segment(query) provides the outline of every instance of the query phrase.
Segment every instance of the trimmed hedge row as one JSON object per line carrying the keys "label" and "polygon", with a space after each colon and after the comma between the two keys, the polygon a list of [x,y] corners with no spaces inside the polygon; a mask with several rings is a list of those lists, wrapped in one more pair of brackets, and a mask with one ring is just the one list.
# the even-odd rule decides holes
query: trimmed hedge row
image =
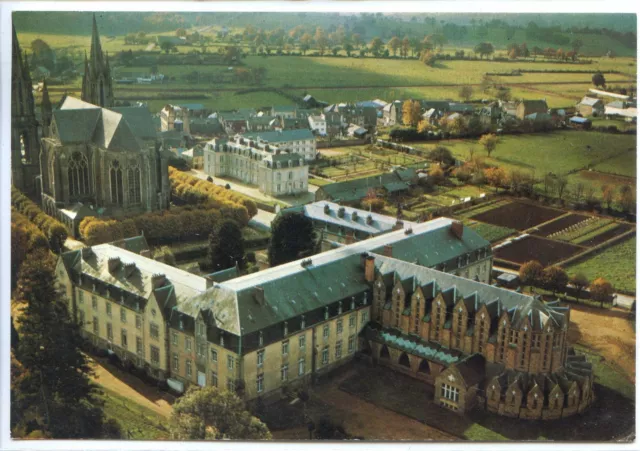
{"label": "trimmed hedge row", "polygon": [[56,253],[61,250],[68,235],[68,230],[63,224],[56,219],[44,213],[39,207],[20,191],[12,186],[11,197],[11,204],[18,212],[22,214],[42,232],[47,240],[51,249]]}
{"label": "trimmed hedge row", "polygon": [[[243,195],[233,191],[198,178],[170,167],[169,168],[169,176],[171,183],[172,194],[176,196],[188,204],[199,205],[205,204],[211,208],[222,208],[226,207],[235,208],[245,208],[250,219],[258,213],[257,207],[254,201]],[[243,220],[240,224],[247,225]]]}

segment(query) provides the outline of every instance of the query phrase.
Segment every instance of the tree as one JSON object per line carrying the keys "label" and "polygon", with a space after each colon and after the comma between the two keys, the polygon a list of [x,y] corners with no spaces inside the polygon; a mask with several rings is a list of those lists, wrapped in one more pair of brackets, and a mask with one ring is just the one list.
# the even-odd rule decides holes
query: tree
{"label": "tree", "polygon": [[629,185],[624,184],[620,186],[619,191],[618,202],[623,212],[627,213],[633,211],[636,205],[635,193]]}
{"label": "tree", "polygon": [[163,51],[167,54],[175,48],[174,44],[168,41],[163,41],[160,46]]}
{"label": "tree", "polygon": [[577,273],[572,275],[569,280],[570,284],[574,286],[576,290],[576,300],[579,300],[582,291],[589,285],[589,281],[586,276],[582,273]]}
{"label": "tree", "polygon": [[488,56],[494,53],[494,48],[492,44],[490,43],[485,42],[477,44],[474,48],[474,53],[479,54],[482,60],[483,55],[488,57]]}
{"label": "tree", "polygon": [[519,272],[519,276],[520,280],[523,285],[528,285],[531,287],[541,284],[540,283],[543,279],[543,266],[539,262],[535,260],[531,260],[521,265]]}
{"label": "tree", "polygon": [[18,414],[12,418],[12,430],[20,436],[27,436],[33,431],[41,430],[47,436],[53,438],[97,438],[101,436],[104,421],[99,399],[94,397],[96,388],[87,377],[91,372],[85,357],[80,351],[83,340],[80,334],[80,326],[70,315],[64,295],[56,286],[54,256],[47,250],[39,250],[23,263],[18,284],[22,289],[22,296],[26,305],[18,321],[20,336],[16,357],[24,371],[13,381],[14,395],[12,402]]}
{"label": "tree", "polygon": [[234,221],[226,220],[212,231],[209,237],[209,242],[208,257],[211,265],[215,271],[224,270],[238,265],[239,268],[244,268],[244,241],[240,227]]}
{"label": "tree", "polygon": [[428,181],[434,185],[439,185],[443,183],[445,179],[444,171],[441,167],[437,165],[433,165],[429,170],[428,175]]}
{"label": "tree", "polygon": [[460,88],[459,93],[459,97],[466,102],[468,102],[471,98],[473,94],[473,88],[469,85],[465,85]]}
{"label": "tree", "polygon": [[421,107],[420,102],[411,100],[407,100],[403,103],[402,110],[403,114],[402,116],[403,124],[411,126],[416,126],[420,122],[421,116]]}
{"label": "tree", "polygon": [[315,236],[312,221],[304,215],[297,213],[285,213],[277,216],[271,225],[272,232],[268,248],[269,266],[276,266],[309,255],[314,247]]}
{"label": "tree", "polygon": [[557,176],[555,179],[555,184],[556,192],[558,196],[558,199],[562,200],[564,193],[568,183],[568,179],[566,176],[562,175],[563,176]]}
{"label": "tree", "polygon": [[431,160],[439,163],[442,165],[449,166],[455,164],[455,159],[451,151],[447,147],[443,146],[437,146],[429,152],[428,157]]}
{"label": "tree", "polygon": [[488,168],[484,170],[484,175],[489,185],[494,187],[496,192],[497,192],[500,187],[504,186],[507,179],[507,175],[504,169],[492,167],[493,168]]}
{"label": "tree", "polygon": [[516,49],[514,48],[512,48],[509,52],[508,54],[509,58],[513,60],[517,59],[518,55],[518,53]]}
{"label": "tree", "polygon": [[382,49],[384,45],[383,41],[378,37],[374,37],[371,41],[369,45],[371,53],[376,57],[379,57]]}
{"label": "tree", "polygon": [[498,141],[498,137],[494,134],[484,134],[479,140],[479,144],[482,145],[486,152],[488,157],[490,157],[492,152],[496,148]]}
{"label": "tree", "polygon": [[434,129],[435,128],[428,120],[424,119],[419,122],[417,128],[418,133],[419,133],[423,134]]}
{"label": "tree", "polygon": [[582,46],[584,45],[582,40],[578,38],[576,38],[571,42],[571,46],[574,52],[577,54]]}
{"label": "tree", "polygon": [[436,64],[437,59],[435,55],[430,51],[426,50],[421,54],[420,59],[420,61],[429,66],[432,67]]}
{"label": "tree", "polygon": [[613,202],[615,192],[613,187],[609,185],[603,185],[601,186],[603,202],[606,204],[608,210],[610,210]]}
{"label": "tree", "polygon": [[549,266],[543,270],[543,284],[546,288],[551,290],[554,296],[557,291],[561,291],[565,289],[567,285],[568,281],[568,276],[565,270],[558,266]]}
{"label": "tree", "polygon": [[313,37],[308,33],[304,33],[304,34],[300,39],[300,49],[302,52],[304,56],[306,53],[310,48],[311,44],[313,41]]}
{"label": "tree", "polygon": [[394,58],[397,54],[398,49],[401,47],[402,43],[400,39],[396,36],[393,36],[389,41],[387,44],[388,47],[393,53]]}
{"label": "tree", "polygon": [[402,41],[401,46],[401,54],[405,59],[408,55],[409,51],[411,48],[411,42],[408,36],[405,36]]}
{"label": "tree", "polygon": [[606,81],[604,75],[600,72],[596,72],[592,77],[592,82],[594,86],[599,87],[606,88]]}
{"label": "tree", "polygon": [[37,39],[31,42],[31,49],[33,53],[33,66],[40,65],[45,67],[49,70],[53,72],[56,68],[56,59],[55,52],[51,48],[43,39]]}
{"label": "tree", "polygon": [[595,301],[600,303],[601,308],[603,307],[605,302],[608,303],[610,302],[614,291],[612,286],[605,278],[599,277],[590,284],[589,289],[591,295],[591,299]]}
{"label": "tree", "polygon": [[169,427],[172,440],[210,440],[219,439],[252,440],[271,440],[271,434],[266,425],[246,411],[242,400],[235,393],[209,386],[203,388],[191,386],[187,391],[173,406]]}
{"label": "tree", "polygon": [[183,28],[178,28],[176,31],[176,36],[179,37],[186,37],[187,35],[187,31]]}

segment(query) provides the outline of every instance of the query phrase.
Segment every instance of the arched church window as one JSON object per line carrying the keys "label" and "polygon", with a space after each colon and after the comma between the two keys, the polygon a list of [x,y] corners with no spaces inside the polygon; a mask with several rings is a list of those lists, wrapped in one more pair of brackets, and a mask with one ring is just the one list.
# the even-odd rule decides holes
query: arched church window
{"label": "arched church window", "polygon": [[69,193],[71,197],[86,194],[89,192],[89,182],[88,161],[85,155],[79,152],[74,152],[71,157],[68,167],[68,173]]}
{"label": "arched church window", "polygon": [[130,204],[137,204],[141,203],[141,176],[140,169],[138,166],[128,167],[127,172],[128,194],[128,199]]}
{"label": "arched church window", "polygon": [[123,183],[122,168],[121,168],[118,160],[112,160],[110,167],[110,178],[111,200],[112,203],[122,206],[123,204]]}

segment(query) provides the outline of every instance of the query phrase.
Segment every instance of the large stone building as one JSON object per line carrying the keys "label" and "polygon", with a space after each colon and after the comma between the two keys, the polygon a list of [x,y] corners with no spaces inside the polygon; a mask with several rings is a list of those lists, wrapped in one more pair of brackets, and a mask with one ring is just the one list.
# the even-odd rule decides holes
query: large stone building
{"label": "large stone building", "polygon": [[[150,259],[144,238],[135,238],[116,243],[99,245],[61,254],[55,271],[69,302],[70,311],[80,321],[84,337],[181,391],[190,384],[209,385],[236,390],[248,401],[275,399],[292,390],[308,385],[314,378],[350,360],[357,353],[435,386],[435,403],[462,413],[476,406],[501,414],[529,418],[556,418],[584,410],[592,400],[590,365],[571,353],[566,336],[570,310],[527,296],[478,282],[373,251],[422,243],[443,238],[432,231],[443,230],[459,241],[455,221],[443,218],[400,230],[252,274],[217,282]],[[466,256],[459,250],[457,260]]]}
{"label": "large stone building", "polygon": [[53,111],[51,123],[42,141],[40,164],[42,175],[42,196],[43,210],[49,214],[57,217],[74,231],[81,219],[76,213],[80,206],[84,206],[85,216],[91,209],[100,215],[117,217],[168,208],[170,189],[167,159],[158,149],[156,131],[147,108],[137,107],[120,107],[104,108],[67,96],[58,110]]}
{"label": "large stone building", "polygon": [[94,13],[93,20],[93,24],[91,46],[89,58],[85,55],[85,59],[84,72],[82,84],[81,99],[85,102],[107,108],[114,106],[114,98],[110,68],[108,56],[103,53],[98,32],[96,20]]}
{"label": "large stone building", "polygon": [[295,195],[308,192],[308,165],[303,156],[297,153],[283,150],[277,145],[272,145],[260,140],[248,139],[240,135],[236,135],[233,140],[225,139],[213,139],[204,146],[204,173],[216,177],[232,177],[238,179],[247,184],[257,185],[261,193],[273,196]]}
{"label": "large stone building", "polygon": [[36,117],[32,83],[27,56],[23,54],[18,41],[15,27],[12,27],[12,41],[11,127],[11,172],[12,182],[18,189],[28,192],[37,192],[37,178],[40,171],[38,157],[40,151],[39,134],[40,125]]}
{"label": "large stone building", "polygon": [[[311,130],[307,128],[293,129],[270,131],[244,133],[243,136],[246,140],[251,140],[264,142],[268,144],[278,146],[281,150],[285,150],[302,155],[308,161],[315,160],[317,155],[316,139]],[[305,123],[308,128],[308,121],[304,120]]]}

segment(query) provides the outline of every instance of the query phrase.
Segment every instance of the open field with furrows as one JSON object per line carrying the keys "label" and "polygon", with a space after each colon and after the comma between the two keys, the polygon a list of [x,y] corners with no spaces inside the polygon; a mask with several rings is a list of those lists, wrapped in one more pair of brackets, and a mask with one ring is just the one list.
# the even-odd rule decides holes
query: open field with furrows
{"label": "open field with furrows", "polygon": [[514,240],[510,243],[494,250],[495,257],[499,259],[518,264],[522,264],[531,260],[538,260],[544,267],[566,259],[585,250],[584,248],[567,243],[538,237],[530,235],[520,239]]}
{"label": "open field with furrows", "polygon": [[582,262],[572,265],[567,268],[569,274],[583,273],[591,280],[599,277],[603,277],[609,281],[613,285],[615,289],[627,292],[635,292],[636,286],[636,273],[635,269],[636,253],[636,238],[634,237],[614,245]]}
{"label": "open field with furrows", "polygon": [[470,219],[518,230],[525,230],[542,223],[544,223],[562,215],[563,211],[532,204],[516,202],[512,202],[471,216]]}

